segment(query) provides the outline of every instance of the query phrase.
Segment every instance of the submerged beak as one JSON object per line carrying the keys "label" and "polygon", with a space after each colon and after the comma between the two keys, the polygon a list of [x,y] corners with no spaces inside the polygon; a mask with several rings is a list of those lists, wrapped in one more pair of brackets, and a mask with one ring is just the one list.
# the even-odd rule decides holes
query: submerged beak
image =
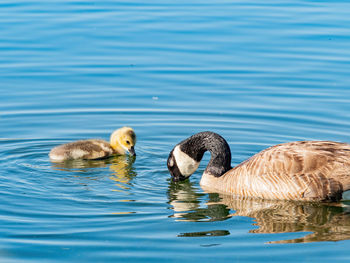
{"label": "submerged beak", "polygon": [[128,151],[131,156],[136,156],[136,152],[135,151],[134,146],[133,146],[129,148]]}
{"label": "submerged beak", "polygon": [[185,180],[189,177],[181,176],[183,175],[177,176],[173,175],[172,177],[172,181],[175,182],[180,182]]}

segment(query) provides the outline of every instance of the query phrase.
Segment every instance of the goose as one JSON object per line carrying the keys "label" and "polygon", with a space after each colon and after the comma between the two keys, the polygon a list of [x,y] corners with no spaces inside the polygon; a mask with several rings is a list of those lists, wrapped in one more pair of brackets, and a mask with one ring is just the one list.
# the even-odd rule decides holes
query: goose
{"label": "goose", "polygon": [[106,158],[115,154],[124,155],[127,151],[131,155],[136,156],[135,152],[134,147],[136,143],[136,137],[135,133],[133,129],[129,127],[123,127],[116,130],[111,134],[110,139],[110,144],[106,141],[99,139],[95,139],[81,140],[73,142],[60,145],[55,147],[50,151],[49,156],[52,162],[63,162],[68,160],[83,159],[87,159],[89,160]]}
{"label": "goose", "polygon": [[212,156],[200,180],[201,187],[205,190],[228,194],[241,197],[277,200],[320,201],[339,201],[342,197],[342,193],[350,189],[350,144],[330,141],[298,141],[275,145],[260,152],[233,168],[231,166],[231,153],[229,145],[224,138],[213,132],[208,131],[197,133],[177,144],[170,153],[167,162],[167,166],[173,181],[182,181],[190,177],[196,170],[205,152],[209,151]]}

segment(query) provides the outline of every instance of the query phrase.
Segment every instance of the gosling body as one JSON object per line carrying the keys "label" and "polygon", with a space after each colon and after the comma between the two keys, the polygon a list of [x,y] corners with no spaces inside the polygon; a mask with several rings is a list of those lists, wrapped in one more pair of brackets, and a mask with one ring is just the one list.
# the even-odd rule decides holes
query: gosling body
{"label": "gosling body", "polygon": [[[169,155],[168,162],[168,168],[174,180],[179,181],[187,178],[196,170],[205,151],[211,151],[211,158],[202,176],[200,183],[205,190],[232,194],[237,196],[267,199],[292,200],[315,201],[339,201],[342,197],[342,193],[350,189],[350,144],[327,141],[300,141],[281,144],[265,149],[233,168],[230,167],[231,153],[228,144],[220,135],[210,132],[203,132],[192,136],[178,144]],[[182,162],[185,155],[195,161],[197,166],[188,169],[188,164]]]}
{"label": "gosling body", "polygon": [[123,155],[128,152],[132,155],[136,155],[134,148],[134,146],[136,143],[136,136],[133,129],[129,127],[123,127],[113,132],[110,138],[110,143],[106,141],[99,139],[95,139],[81,140],[73,142],[60,145],[55,147],[50,151],[49,156],[52,161],[57,162],[61,162],[69,160],[84,159],[90,160],[97,159],[107,158],[111,156],[116,154]]}

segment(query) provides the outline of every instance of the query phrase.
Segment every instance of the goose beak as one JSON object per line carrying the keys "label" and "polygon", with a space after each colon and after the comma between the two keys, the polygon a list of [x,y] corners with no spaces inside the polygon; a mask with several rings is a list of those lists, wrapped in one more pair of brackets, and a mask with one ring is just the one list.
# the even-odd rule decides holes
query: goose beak
{"label": "goose beak", "polygon": [[131,146],[128,150],[129,154],[132,156],[136,156],[136,152],[135,151],[134,146]]}
{"label": "goose beak", "polygon": [[172,181],[174,182],[178,182],[183,181],[187,179],[188,178],[181,175],[175,176],[177,175],[173,175],[172,177]]}
{"label": "goose beak", "polygon": [[168,168],[171,175],[172,181],[175,182],[183,181],[187,179],[187,177],[183,176],[180,172],[177,166],[173,166],[175,167],[170,167]]}

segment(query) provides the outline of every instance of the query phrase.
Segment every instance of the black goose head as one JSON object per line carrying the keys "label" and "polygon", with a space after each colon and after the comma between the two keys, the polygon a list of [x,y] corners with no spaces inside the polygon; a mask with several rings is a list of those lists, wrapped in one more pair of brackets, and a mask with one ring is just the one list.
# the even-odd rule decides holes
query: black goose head
{"label": "black goose head", "polygon": [[186,139],[175,146],[170,153],[167,162],[167,166],[173,181],[181,181],[186,179],[192,175],[196,171],[203,156],[206,151],[210,151],[211,155],[211,158],[205,171],[218,178],[231,168],[230,164],[231,158],[231,152],[226,140],[216,133],[210,132],[200,132]]}
{"label": "black goose head", "polygon": [[186,144],[182,142],[174,147],[174,148],[170,153],[168,159],[167,165],[172,177],[173,181],[182,181],[186,179],[192,175],[197,169],[199,165],[200,160],[197,161],[195,157],[194,158],[192,154],[189,154],[183,150],[186,148]]}

